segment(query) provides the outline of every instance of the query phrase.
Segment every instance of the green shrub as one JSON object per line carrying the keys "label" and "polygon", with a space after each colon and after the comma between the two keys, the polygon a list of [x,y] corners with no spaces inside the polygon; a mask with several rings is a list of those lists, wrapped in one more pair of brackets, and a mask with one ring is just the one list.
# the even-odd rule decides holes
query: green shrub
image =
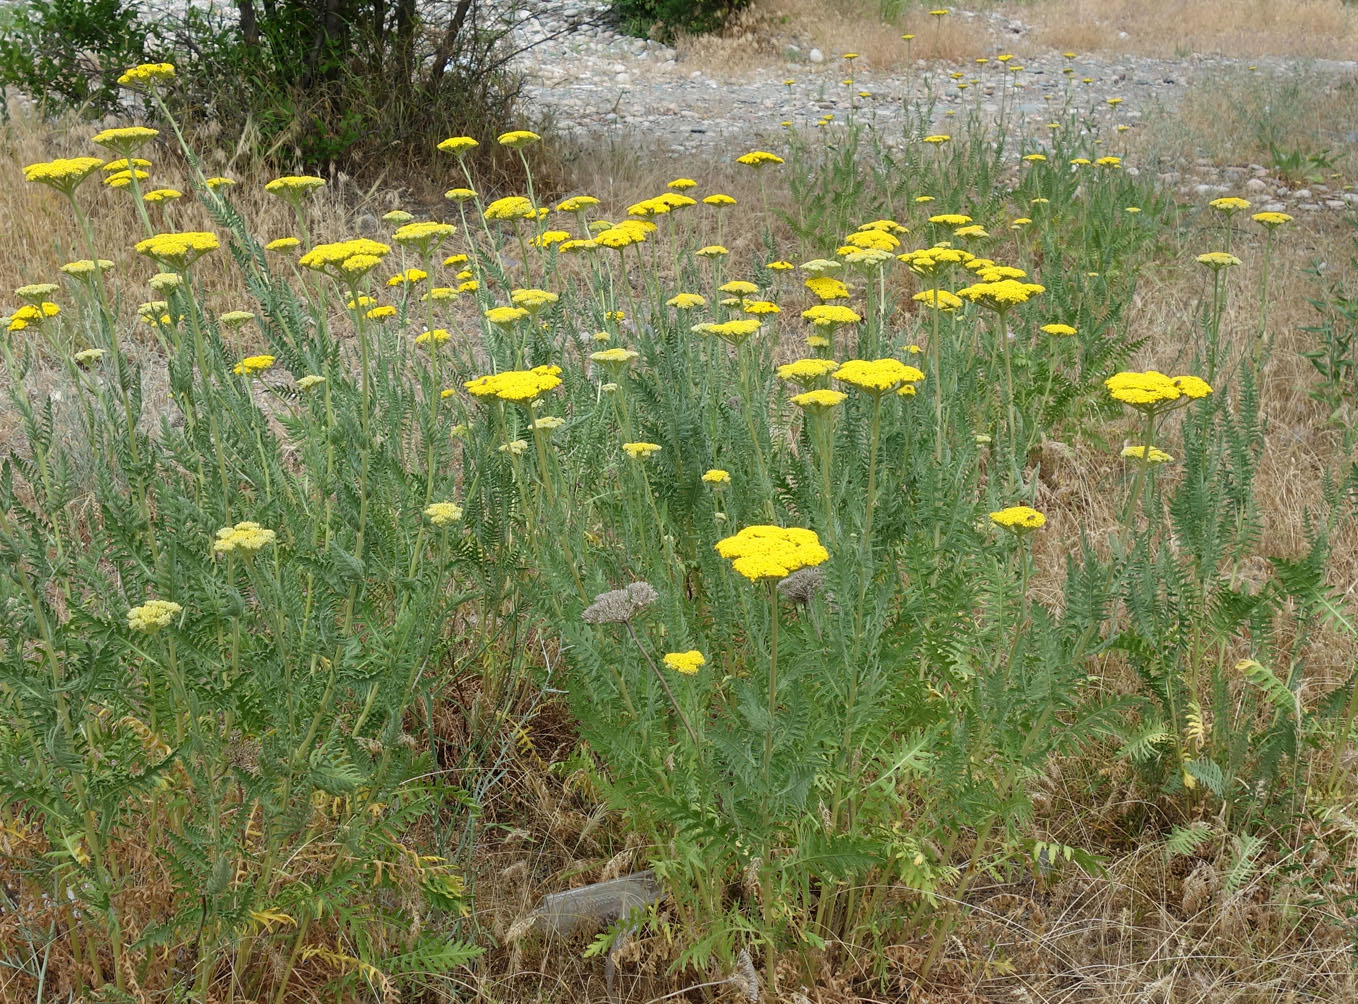
{"label": "green shrub", "polygon": [[636,35],[645,36],[653,32],[663,40],[670,40],[679,32],[700,34],[718,31],[727,24],[731,17],[750,5],[750,0],[610,0],[612,7],[616,10],[626,29]]}
{"label": "green shrub", "polygon": [[386,4],[377,0],[343,0],[334,16],[322,5],[299,0],[239,5],[233,9],[191,7],[167,30],[147,19],[132,0],[30,0],[15,11],[11,27],[0,41],[0,85],[13,86],[53,110],[77,108],[94,118],[120,110],[117,76],[127,67],[147,60],[173,62],[181,73],[163,99],[198,146],[214,144],[229,156],[253,156],[296,169],[325,172],[336,168],[371,178],[378,153],[384,170],[399,160],[412,169],[425,162],[438,139],[465,132],[487,140],[491,125],[514,121],[520,79],[510,68],[505,25],[492,19],[484,0],[462,3],[444,20],[424,21],[411,3]]}
{"label": "green shrub", "polygon": [[109,113],[118,106],[117,76],[126,68],[145,61],[160,45],[154,27],[144,22],[136,0],[27,0],[0,14],[5,23],[0,34],[0,94],[10,86],[54,109],[80,108],[94,118]]}

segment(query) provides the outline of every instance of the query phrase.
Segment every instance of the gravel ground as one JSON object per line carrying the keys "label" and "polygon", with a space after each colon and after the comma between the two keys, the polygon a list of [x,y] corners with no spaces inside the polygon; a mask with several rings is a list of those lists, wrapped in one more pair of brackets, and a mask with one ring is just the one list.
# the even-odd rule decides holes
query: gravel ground
{"label": "gravel ground", "polygon": [[[947,132],[973,108],[992,121],[999,119],[1002,65],[992,58],[1006,50],[995,48],[988,66],[917,62],[905,71],[886,72],[845,62],[838,53],[824,53],[795,36],[784,40],[782,61],[724,72],[696,69],[669,46],[628,36],[609,23],[606,5],[592,0],[564,0],[535,11],[517,11],[516,38],[526,49],[517,59],[529,78],[525,93],[533,106],[552,112],[558,128],[584,141],[623,142],[671,159],[732,155],[737,148],[772,139],[785,121],[806,128],[828,113],[841,121],[851,112],[888,137],[901,135],[908,105],[934,95],[932,131]],[[1009,127],[1035,137],[1045,135],[1047,121],[1068,101],[1107,120],[1134,127],[1150,112],[1175,108],[1189,85],[1201,78],[1233,70],[1285,71],[1295,64],[1283,59],[1238,60],[1203,56],[1171,59],[1080,54],[1073,61],[1054,51],[1034,51],[1026,24],[1000,15],[953,10],[956,17],[982,19],[994,40],[1018,53],[1007,67],[1022,66],[1019,86],[1006,97]],[[1323,183],[1295,190],[1272,179],[1261,164],[1222,168],[1200,161],[1162,179],[1196,195],[1244,193],[1260,207],[1314,210],[1351,208],[1358,203],[1358,193],[1333,191]],[[1358,75],[1358,62],[1333,60],[1309,65],[1335,81]],[[960,92],[954,73],[963,73],[969,89]],[[843,83],[852,64],[853,86]]]}

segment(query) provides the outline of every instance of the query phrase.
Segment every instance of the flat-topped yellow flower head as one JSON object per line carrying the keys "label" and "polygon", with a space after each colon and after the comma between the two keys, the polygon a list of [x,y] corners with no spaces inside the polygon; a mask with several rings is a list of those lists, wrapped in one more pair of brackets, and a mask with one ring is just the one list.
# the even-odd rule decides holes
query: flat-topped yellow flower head
{"label": "flat-topped yellow flower head", "polygon": [[802,568],[817,566],[828,560],[829,555],[814,531],[801,528],[785,528],[769,525],[748,526],[736,534],[723,539],[714,546],[721,557],[731,561],[733,570],[753,582],[771,581],[781,579]]}
{"label": "flat-topped yellow flower head", "polygon": [[835,360],[818,358],[803,358],[787,364],[781,365],[777,368],[777,374],[780,379],[796,383],[803,387],[809,387],[827,376],[840,365]]}
{"label": "flat-topped yellow flower head", "polygon": [[623,451],[633,460],[645,459],[660,451],[661,445],[649,442],[629,442],[622,445]]}
{"label": "flat-topped yellow flower head", "polygon": [[753,335],[761,329],[763,323],[754,318],[742,318],[708,325],[706,329],[707,333],[715,335],[732,344],[738,344]]}
{"label": "flat-topped yellow flower head", "polygon": [[1207,382],[1198,377],[1190,375],[1171,377],[1157,371],[1122,371],[1108,378],[1103,382],[1113,398],[1141,412],[1153,414],[1192,400],[1200,399],[1212,393],[1212,389]]}
{"label": "flat-topped yellow flower head", "polygon": [[844,237],[844,244],[860,248],[893,251],[900,246],[900,241],[887,229],[861,229]]}
{"label": "flat-topped yellow flower head", "polygon": [[26,166],[22,171],[27,182],[46,185],[68,196],[85,180],[103,167],[104,162],[101,158],[89,157],[77,157],[73,158],[60,158],[47,162],[40,162]]}
{"label": "flat-topped yellow flower head", "polygon": [[526,308],[515,306],[498,306],[486,310],[484,315],[489,323],[498,326],[509,327],[530,316],[530,312]]}
{"label": "flat-topped yellow flower head", "polygon": [[702,666],[706,665],[706,658],[699,650],[690,650],[683,652],[671,652],[664,655],[662,660],[665,666],[683,675],[695,675]]}
{"label": "flat-topped yellow flower head", "polygon": [[783,165],[784,159],[768,151],[753,150],[737,158],[737,163],[756,168],[760,168],[771,165]]}
{"label": "flat-topped yellow flower head", "polygon": [[220,247],[217,235],[207,232],[180,232],[159,234],[138,242],[135,246],[136,252],[152,259],[171,269],[182,271],[206,254]]}
{"label": "flat-topped yellow flower head", "polygon": [[991,521],[998,526],[1019,533],[1035,530],[1045,526],[1046,518],[1044,514],[1029,506],[1013,506],[989,513]]}
{"label": "flat-topped yellow flower head", "polygon": [[531,314],[535,314],[558,301],[558,294],[540,289],[528,288],[519,288],[511,291],[511,302],[516,306],[526,310]]}
{"label": "flat-topped yellow flower head", "polygon": [[625,366],[639,357],[639,353],[634,350],[621,347],[615,347],[609,349],[599,350],[591,353],[590,358],[594,362],[617,368]]}
{"label": "flat-topped yellow flower head", "polygon": [[486,219],[511,221],[515,220],[536,219],[538,214],[535,208],[527,198],[522,196],[507,196],[491,202],[486,208],[484,215]]}
{"label": "flat-topped yellow flower head", "polygon": [[140,64],[125,71],[118,77],[117,81],[119,85],[127,87],[147,87],[173,79],[175,75],[175,67],[170,62]]}
{"label": "flat-topped yellow flower head", "polygon": [[821,388],[804,392],[791,398],[792,403],[806,411],[816,414],[823,414],[841,404],[848,397],[845,393],[830,389]]}
{"label": "flat-topped yellow flower head", "polygon": [[1155,465],[1172,462],[1174,457],[1154,446],[1148,447],[1143,444],[1124,447],[1120,454],[1122,458],[1127,459],[1143,460],[1150,464]]}
{"label": "flat-topped yellow flower head", "polygon": [[962,306],[963,302],[958,296],[951,292],[941,289],[926,289],[913,295],[911,300],[935,309],[946,312],[958,309]]}
{"label": "flat-topped yellow flower head", "polygon": [[874,395],[884,394],[904,384],[912,384],[924,379],[923,372],[896,359],[888,357],[874,360],[852,359],[845,362],[832,374],[834,379]]}
{"label": "flat-topped yellow flower head", "polygon": [[1204,265],[1218,273],[1224,269],[1241,265],[1241,260],[1228,252],[1217,251],[1202,254],[1196,257],[1197,262]]}
{"label": "flat-topped yellow flower head", "polygon": [[140,605],[129,609],[126,615],[127,626],[131,630],[150,634],[170,625],[183,610],[182,606],[176,602],[157,599],[149,599]]}
{"label": "flat-topped yellow flower head", "polygon": [[1272,230],[1293,220],[1292,216],[1284,212],[1270,211],[1265,211],[1254,214],[1251,218],[1270,230]]}
{"label": "flat-topped yellow flower head", "polygon": [[978,283],[958,290],[956,295],[961,298],[997,311],[1003,311],[1020,304],[1026,303],[1031,297],[1045,292],[1045,287],[1040,284],[1021,282],[1016,279],[1002,279],[997,281]]}
{"label": "flat-topped yellow flower head", "polygon": [[434,526],[441,528],[451,525],[461,519],[463,514],[463,509],[454,503],[447,501],[431,503],[423,510],[424,514]]}
{"label": "flat-topped yellow flower head", "polygon": [[860,315],[849,307],[837,304],[822,303],[814,306],[802,312],[802,317],[810,322],[819,329],[833,329],[843,325],[859,323],[862,319]]}
{"label": "flat-topped yellow flower head", "polygon": [[698,294],[681,292],[666,301],[666,305],[679,310],[686,310],[706,305],[706,301],[704,297]]}
{"label": "flat-topped yellow flower head", "polygon": [[354,280],[378,265],[391,250],[389,245],[365,238],[356,238],[348,240],[317,245],[299,258],[299,264],[307,268]]}
{"label": "flat-topped yellow flower head", "polygon": [[236,375],[255,376],[267,371],[275,365],[276,359],[273,355],[265,354],[259,354],[245,357],[233,367],[233,371]]}
{"label": "flat-topped yellow flower head", "polygon": [[449,137],[437,144],[437,150],[444,152],[451,153],[460,159],[479,145],[478,141],[468,136]]}
{"label": "flat-topped yellow flower head", "polygon": [[262,528],[258,523],[251,521],[243,521],[231,526],[218,529],[213,545],[213,551],[217,554],[242,553],[248,556],[276,542],[276,534],[273,530]]}
{"label": "flat-topped yellow flower head", "polygon": [[561,371],[560,367],[552,365],[542,365],[529,370],[512,370],[480,377],[464,384],[467,390],[475,397],[493,397],[514,403],[527,404],[542,394],[559,386],[561,382],[559,375]]}
{"label": "flat-topped yellow flower head", "polygon": [[412,248],[422,255],[428,256],[444,242],[455,234],[457,229],[454,225],[438,222],[426,221],[424,222],[407,222],[394,231],[391,239],[397,244]]}
{"label": "flat-topped yellow flower head", "polygon": [[804,285],[815,295],[824,302],[840,299],[847,299],[850,295],[847,287],[843,282],[828,275],[816,275],[804,281]]}
{"label": "flat-topped yellow flower head", "polygon": [[266,192],[285,201],[296,205],[309,194],[326,186],[326,179],[317,176],[303,175],[289,175],[276,178],[266,183],[265,188]]}
{"label": "flat-topped yellow flower head", "polygon": [[759,287],[755,284],[751,282],[743,280],[731,280],[718,287],[719,291],[740,295],[749,295],[758,292]]}
{"label": "flat-topped yellow flower head", "polygon": [[499,135],[497,141],[500,145],[516,149],[528,146],[540,141],[541,137],[537,133],[527,130],[512,130]]}
{"label": "flat-topped yellow flower head", "polygon": [[129,157],[132,152],[159,135],[159,130],[142,126],[131,126],[106,129],[96,134],[91,140],[95,144],[106,147],[123,158]]}

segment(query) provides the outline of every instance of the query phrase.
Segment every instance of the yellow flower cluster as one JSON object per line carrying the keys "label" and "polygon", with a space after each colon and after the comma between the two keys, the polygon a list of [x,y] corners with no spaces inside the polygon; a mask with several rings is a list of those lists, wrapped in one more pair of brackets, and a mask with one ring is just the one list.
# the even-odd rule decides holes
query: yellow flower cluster
{"label": "yellow flower cluster", "polygon": [[724,469],[713,468],[706,471],[702,476],[701,480],[705,483],[715,485],[729,484],[731,480],[730,473]]}
{"label": "yellow flower cluster", "polygon": [[520,196],[508,196],[496,200],[490,203],[484,212],[485,218],[489,220],[507,220],[536,219],[538,215],[537,210],[527,198]]}
{"label": "yellow flower cluster", "polygon": [[1104,383],[1112,398],[1141,411],[1155,411],[1163,405],[1185,398],[1190,400],[1203,398],[1213,392],[1210,384],[1198,377],[1190,375],[1171,377],[1154,370],[1142,372],[1132,371],[1122,371],[1106,379]]}
{"label": "yellow flower cluster", "polygon": [[832,359],[804,358],[778,367],[777,374],[780,379],[797,383],[803,387],[807,387],[826,376],[838,367],[838,362]]}
{"label": "yellow flower cluster", "polygon": [[430,504],[424,510],[424,514],[434,526],[443,528],[461,519],[463,514],[462,508],[451,502],[443,501]]}
{"label": "yellow flower cluster", "polygon": [[662,447],[658,444],[647,442],[629,442],[623,444],[622,448],[627,455],[632,459],[644,459],[659,451]]}
{"label": "yellow flower cluster", "polygon": [[792,403],[814,414],[823,413],[841,404],[847,397],[845,393],[830,389],[816,389],[796,395],[791,398]]}
{"label": "yellow flower cluster", "polygon": [[[831,329],[842,325],[858,323],[862,320],[861,316],[852,309],[842,305],[821,303],[812,307],[802,313],[802,318],[809,320],[816,328]],[[828,282],[837,282],[831,278]],[[825,281],[823,280],[808,280],[812,281]]]}
{"label": "yellow flower cluster", "polygon": [[479,377],[464,384],[465,388],[475,397],[492,397],[516,403],[526,403],[561,384],[560,367],[553,365],[542,365],[529,370],[511,370]]}
{"label": "yellow flower cluster", "polygon": [[929,307],[942,311],[951,311],[960,308],[963,303],[960,297],[946,290],[940,289],[927,289],[913,295],[912,299]]}
{"label": "yellow flower cluster", "polygon": [[665,654],[662,661],[666,666],[683,675],[695,675],[702,666],[706,665],[706,658],[699,650],[690,650],[683,652],[673,652]]}
{"label": "yellow flower cluster", "polygon": [[1167,453],[1153,446],[1149,448],[1149,455],[1147,455],[1147,447],[1143,444],[1124,447],[1121,452],[1121,458],[1128,459],[1145,460],[1151,464],[1160,464],[1173,461],[1173,457]]}
{"label": "yellow flower cluster", "polygon": [[1253,214],[1252,219],[1271,230],[1277,227],[1292,221],[1293,217],[1285,212],[1267,211]]}
{"label": "yellow flower cluster", "polygon": [[213,545],[213,551],[218,554],[225,554],[238,551],[247,554],[254,554],[263,548],[276,543],[276,534],[273,530],[262,528],[257,522],[243,521],[232,526],[218,529]]}
{"label": "yellow flower cluster", "polygon": [[245,357],[233,367],[233,372],[237,375],[254,376],[267,371],[275,365],[277,359],[272,355],[260,354]]}
{"label": "yellow flower cluster", "polygon": [[120,86],[147,85],[171,79],[175,76],[175,69],[172,63],[165,62],[149,64],[140,64],[127,70],[118,77],[117,81]]}
{"label": "yellow flower cluster", "polygon": [[959,289],[956,295],[961,298],[997,310],[1006,310],[1013,306],[1027,302],[1032,296],[1045,292],[1045,287],[1035,283],[1025,283],[1012,278],[1007,278],[996,281],[979,283]]}
{"label": "yellow flower cluster", "polygon": [[801,568],[816,566],[828,560],[829,555],[814,531],[801,528],[785,528],[769,525],[753,525],[717,542],[715,549],[722,558],[730,560],[735,571],[753,582],[781,579]]}
{"label": "yellow flower cluster", "polygon": [[1196,259],[1199,263],[1207,266],[1215,271],[1219,271],[1225,268],[1241,265],[1241,260],[1228,252],[1217,251],[1201,254]]}
{"label": "yellow flower cluster", "polygon": [[737,162],[743,165],[758,168],[768,165],[780,165],[784,163],[783,158],[766,151],[756,150],[747,153],[737,158]]}
{"label": "yellow flower cluster", "polygon": [[82,182],[92,174],[100,170],[104,163],[100,158],[90,157],[78,157],[74,158],[61,158],[29,165],[23,168],[24,179],[31,183],[41,183],[69,195]]}
{"label": "yellow flower cluster", "polygon": [[559,298],[558,294],[538,289],[520,289],[511,290],[510,300],[514,305],[531,313],[536,313],[546,307],[557,302]]}
{"label": "yellow flower cluster", "polygon": [[681,292],[665,302],[667,305],[680,310],[685,310],[706,305],[706,299],[702,296],[698,294]]}
{"label": "yellow flower cluster", "polygon": [[480,144],[474,139],[467,136],[446,138],[437,145],[438,150],[451,153],[460,158]]}
{"label": "yellow flower cluster", "polygon": [[534,132],[527,130],[514,130],[500,134],[497,139],[499,144],[512,148],[524,147],[540,141],[541,137]]}
{"label": "yellow flower cluster", "polygon": [[693,326],[693,330],[698,333],[714,335],[733,345],[739,343],[753,335],[761,329],[763,323],[754,318],[741,318],[718,323],[704,323]]}
{"label": "yellow flower cluster", "polygon": [[129,126],[102,130],[90,140],[97,145],[108,147],[126,158],[134,150],[160,134],[158,130],[142,126]]}
{"label": "yellow flower cluster", "polygon": [[804,285],[815,295],[823,301],[828,301],[840,299],[847,299],[850,295],[847,286],[841,281],[825,275],[817,275],[804,281]]}
{"label": "yellow flower cluster", "polygon": [[875,395],[883,394],[904,384],[913,384],[925,378],[923,372],[894,358],[883,358],[872,360],[852,359],[845,362],[832,374],[835,379]]}
{"label": "yellow flower cluster", "polygon": [[521,307],[513,306],[498,306],[486,310],[484,315],[489,323],[499,326],[510,326],[529,316],[529,311]]}
{"label": "yellow flower cluster", "polygon": [[389,287],[408,286],[422,281],[428,278],[428,273],[423,269],[412,267],[389,278],[385,284]]}
{"label": "yellow flower cluster", "polygon": [[168,626],[183,610],[181,605],[172,601],[151,599],[138,606],[129,609],[126,615],[128,629],[150,634]]}
{"label": "yellow flower cluster", "polygon": [[391,250],[389,245],[366,238],[354,238],[348,240],[317,245],[300,257],[299,264],[316,271],[329,271],[333,274],[356,277],[376,267]]}
{"label": "yellow flower cluster", "polygon": [[396,243],[417,249],[423,254],[427,254],[456,233],[456,227],[451,224],[436,222],[411,222],[400,226],[393,234],[392,238]]}
{"label": "yellow flower cluster", "polygon": [[295,199],[308,193],[326,186],[326,180],[317,176],[299,175],[291,175],[277,178],[266,183],[265,188],[266,192],[285,199]]}
{"label": "yellow flower cluster", "polygon": [[136,252],[177,270],[181,271],[206,254],[219,248],[219,241],[215,234],[207,232],[181,232],[159,234],[138,242],[135,246]]}
{"label": "yellow flower cluster", "polygon": [[991,512],[989,515],[992,522],[1001,527],[1019,532],[1038,529],[1044,526],[1046,522],[1046,516],[1034,508],[1027,506],[1014,506]]}
{"label": "yellow flower cluster", "polygon": [[87,278],[93,276],[97,270],[102,272],[113,269],[115,263],[106,259],[93,260],[89,259],[79,259],[60,266],[60,271],[75,278]]}
{"label": "yellow flower cluster", "polygon": [[38,304],[27,304],[20,307],[11,315],[8,326],[10,331],[22,331],[31,324],[40,324],[46,319],[56,316],[60,313],[60,309],[55,303],[44,301]]}

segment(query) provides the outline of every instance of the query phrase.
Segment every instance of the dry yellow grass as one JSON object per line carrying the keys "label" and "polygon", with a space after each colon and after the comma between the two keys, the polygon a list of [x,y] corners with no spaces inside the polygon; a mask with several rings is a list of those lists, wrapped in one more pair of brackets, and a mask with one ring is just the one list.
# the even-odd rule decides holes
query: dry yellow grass
{"label": "dry yellow grass", "polygon": [[[720,35],[681,38],[676,45],[681,58],[696,68],[731,75],[785,64],[789,44],[818,47],[826,57],[826,66],[833,66],[844,52],[857,52],[856,67],[886,70],[902,68],[907,59],[961,60],[989,50],[995,40],[984,20],[955,16],[933,17],[916,7],[890,20],[883,20],[878,5],[848,0],[758,0],[738,16],[731,27]],[[907,44],[902,34],[915,35]]]}
{"label": "dry yellow grass", "polygon": [[1037,29],[1033,37],[1039,45],[1059,50],[1100,51],[1123,55],[1172,56],[1189,52],[1246,58],[1259,56],[1319,57],[1335,59],[1358,59],[1358,7],[1339,0],[1297,0],[1291,3],[1278,3],[1273,0],[1175,0],[1167,3],[1142,0],[1047,0],[1041,3],[1008,5],[1009,12]]}

